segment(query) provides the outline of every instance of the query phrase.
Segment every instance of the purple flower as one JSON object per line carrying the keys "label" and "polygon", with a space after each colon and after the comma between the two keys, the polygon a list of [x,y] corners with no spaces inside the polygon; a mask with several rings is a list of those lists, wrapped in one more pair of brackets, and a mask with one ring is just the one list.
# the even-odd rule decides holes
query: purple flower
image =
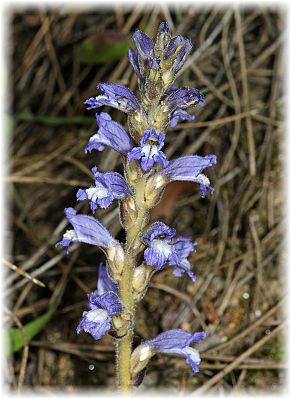
{"label": "purple flower", "polygon": [[171,92],[165,99],[169,106],[176,108],[185,109],[193,107],[204,103],[204,95],[197,90],[198,89],[187,87],[184,88],[180,88],[176,90]]}
{"label": "purple flower", "polygon": [[169,261],[174,264],[179,262],[178,254],[172,244],[172,239],[176,233],[175,229],[168,226],[163,223],[158,221],[152,224],[148,230],[143,234],[142,240],[148,247],[144,252],[144,257],[148,266],[154,266],[157,270],[161,270],[164,265]]}
{"label": "purple flower", "polygon": [[174,127],[181,121],[191,121],[195,120],[195,115],[191,115],[186,112],[185,110],[179,108],[171,112],[169,126],[173,128]]}
{"label": "purple flower", "polygon": [[169,162],[168,166],[159,172],[159,175],[162,176],[168,180],[168,182],[175,181],[189,181],[198,183],[200,185],[201,195],[203,197],[205,197],[208,188],[212,193],[215,190],[211,187],[209,179],[205,175],[201,173],[204,169],[210,167],[216,163],[216,155],[207,155],[203,157],[195,155],[190,155],[188,156],[181,157]]}
{"label": "purple flower", "polygon": [[104,263],[100,263],[99,265],[98,274],[97,291],[98,295],[101,295],[105,293],[110,291],[116,293],[114,294],[118,294],[118,285],[115,283],[113,281],[110,277],[108,273],[106,265]]}
{"label": "purple flower", "polygon": [[154,163],[161,163],[163,167],[167,166],[169,162],[167,160],[165,154],[161,150],[164,144],[165,135],[161,133],[156,133],[154,128],[149,130],[145,130],[142,136],[139,147],[135,147],[127,154],[129,161],[141,159],[141,166],[144,172],[149,171],[153,167]]}
{"label": "purple flower", "polygon": [[88,295],[90,310],[83,312],[82,319],[77,328],[78,335],[83,330],[91,334],[92,337],[97,340],[104,336],[110,328],[110,324],[113,316],[120,314],[122,311],[122,304],[118,296],[118,286],[111,279],[107,271],[106,265],[104,263],[100,263],[98,271],[98,276],[97,289]]}
{"label": "purple flower", "polygon": [[173,245],[174,249],[178,255],[179,261],[176,263],[169,262],[169,265],[174,267],[174,269],[173,273],[176,277],[180,277],[185,273],[191,278],[194,283],[196,281],[196,277],[192,271],[191,273],[191,266],[188,260],[187,259],[190,254],[190,253],[194,251],[197,244],[197,242],[191,242],[191,239],[187,237],[177,237]]}
{"label": "purple flower", "polygon": [[143,81],[147,73],[151,69],[155,69],[159,68],[160,62],[159,58],[155,55],[154,50],[154,43],[146,34],[139,30],[136,30],[132,37],[136,45],[136,50],[130,49],[128,53],[129,60],[135,72],[139,79]]}
{"label": "purple flower", "polygon": [[94,149],[101,151],[107,146],[112,148],[121,154],[126,155],[128,151],[130,151],[133,146],[132,142],[124,128],[118,123],[112,120],[109,114],[103,112],[96,115],[96,120],[99,127],[97,133],[92,136],[89,140],[87,147],[85,149],[85,153],[90,152]]}
{"label": "purple flower", "polygon": [[104,293],[100,295],[97,290],[88,295],[88,303],[90,310],[88,311],[84,311],[82,315],[82,319],[77,328],[78,335],[82,330],[89,333],[95,340],[102,338],[107,332],[110,329],[112,317],[118,315],[122,312],[122,304],[117,294],[111,291]]}
{"label": "purple flower", "polygon": [[98,207],[102,208],[106,208],[111,205],[114,199],[124,199],[128,197],[130,193],[130,190],[124,178],[119,173],[115,172],[108,172],[104,173],[98,172],[96,165],[92,170],[95,180],[95,185],[87,189],[79,189],[77,193],[77,200],[90,200],[90,208],[94,214]]}
{"label": "purple flower", "polygon": [[146,34],[139,30],[136,30],[132,37],[136,45],[138,53],[143,59],[148,59],[151,54],[152,56],[152,53],[154,45],[152,41]]}
{"label": "purple flower", "polygon": [[173,273],[175,276],[179,277],[186,273],[187,273],[194,283],[196,276],[190,271],[190,264],[187,259],[189,255],[195,248],[196,242],[192,243],[189,237],[178,237],[174,239],[176,233],[175,229],[168,226],[159,221],[152,224],[148,230],[143,234],[142,240],[147,247],[144,252],[144,258],[146,261],[147,265],[155,267],[158,271],[164,268],[164,266],[168,265],[174,268]]}
{"label": "purple flower", "polygon": [[207,337],[205,332],[199,332],[192,334],[184,330],[180,329],[174,329],[162,333],[153,339],[147,341],[142,344],[142,349],[144,356],[148,349],[148,352],[172,354],[184,356],[186,359],[187,364],[191,366],[193,374],[199,372],[199,365],[201,361],[200,356],[198,351],[189,346],[194,343],[198,343]]}
{"label": "purple flower", "polygon": [[66,248],[66,252],[69,253],[68,249],[71,242],[80,242],[97,246],[107,249],[116,246],[118,243],[118,241],[114,239],[106,228],[98,220],[93,217],[85,215],[77,215],[76,209],[70,208],[65,208],[65,214],[68,220],[73,226],[73,230],[68,230],[63,234],[63,239],[56,244],[56,246],[60,245]]}
{"label": "purple flower", "polygon": [[173,65],[173,69],[174,73],[178,73],[177,72],[183,65],[186,59],[192,48],[192,44],[190,40],[180,35],[176,37],[171,39],[168,44],[167,49],[166,49],[164,58],[166,59],[170,58],[174,53],[176,57]]}
{"label": "purple flower", "polygon": [[87,110],[98,108],[104,105],[110,106],[117,109],[130,114],[140,108],[138,101],[134,95],[131,90],[121,85],[115,84],[107,84],[103,83],[96,86],[105,93],[96,97],[92,97],[84,102],[84,104],[88,105]]}

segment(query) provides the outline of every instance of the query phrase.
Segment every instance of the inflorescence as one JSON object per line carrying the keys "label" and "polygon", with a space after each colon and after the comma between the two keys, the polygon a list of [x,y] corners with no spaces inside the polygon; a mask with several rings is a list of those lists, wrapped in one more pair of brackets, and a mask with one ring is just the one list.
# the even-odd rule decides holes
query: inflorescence
{"label": "inflorescence", "polygon": [[129,347],[130,364],[129,377],[121,369],[126,366],[126,353],[120,349],[120,361],[118,365],[121,377],[120,386],[124,385],[126,378],[131,380],[128,384],[138,385],[142,380],[148,362],[157,352],[184,356],[193,373],[199,372],[200,355],[198,351],[190,346],[206,338],[206,332],[190,333],[181,329],[175,329],[161,333],[156,337],[142,343],[132,351],[132,344],[135,304],[143,298],[154,273],[167,267],[172,269],[174,276],[180,277],[186,274],[194,283],[196,278],[187,259],[191,252],[195,251],[196,242],[192,242],[189,237],[176,236],[176,230],[159,221],[149,224],[149,210],[158,203],[167,184],[173,181],[187,181],[199,184],[202,198],[206,196],[207,190],[212,193],[213,189],[208,178],[202,172],[216,163],[216,156],[211,154],[206,156],[188,155],[169,161],[163,151],[168,127],[174,127],[181,121],[191,121],[196,118],[188,110],[204,103],[204,97],[197,89],[189,87],[179,88],[173,85],[177,73],[182,67],[192,47],[191,41],[181,36],[171,37],[167,23],[163,22],[160,26],[155,42],[138,29],[132,36],[137,49],[129,49],[129,60],[138,79],[139,94],[138,99],[129,88],[116,84],[97,84],[100,94],[85,101],[88,110],[109,106],[126,113],[128,117],[128,131],[104,112],[96,113],[98,130],[89,140],[84,153],[90,153],[94,150],[102,151],[108,146],[121,154],[124,170],[124,175],[114,172],[100,172],[96,166],[92,168],[93,180],[91,188],[80,188],[77,192],[77,201],[89,201],[91,213],[95,215],[99,208],[108,208],[115,200],[119,201],[121,223],[127,234],[126,244],[121,243],[112,236],[104,225],[93,216],[79,215],[74,208],[65,208],[65,215],[73,228],[65,232],[62,239],[57,244],[66,248],[67,253],[72,242],[80,242],[101,247],[106,257],[106,262],[99,265],[97,289],[88,295],[88,310],[84,311],[76,332],[86,331],[96,340],[109,333],[120,341],[127,339]]}

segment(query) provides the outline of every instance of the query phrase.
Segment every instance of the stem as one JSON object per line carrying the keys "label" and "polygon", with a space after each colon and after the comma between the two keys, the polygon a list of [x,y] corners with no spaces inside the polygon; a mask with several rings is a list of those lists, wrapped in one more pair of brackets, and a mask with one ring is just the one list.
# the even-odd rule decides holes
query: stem
{"label": "stem", "polygon": [[143,208],[139,210],[135,225],[127,231],[127,243],[126,248],[127,260],[124,266],[120,282],[119,283],[120,297],[126,309],[131,314],[131,323],[132,327],[126,336],[120,339],[117,346],[118,356],[118,361],[117,368],[119,379],[119,388],[121,393],[130,393],[132,389],[131,362],[131,358],[133,334],[134,306],[132,287],[132,283],[136,254],[134,250],[134,242],[137,240],[142,229],[143,221],[145,215],[145,211]]}
{"label": "stem", "polygon": [[131,366],[130,359],[131,361],[131,353],[132,339],[133,335],[130,331],[127,336],[118,341],[118,345],[117,349],[118,353],[118,363],[119,387],[121,393],[129,393],[132,391],[131,370],[130,366]]}
{"label": "stem", "polygon": [[[133,330],[130,329],[127,335],[119,340],[117,346],[118,360],[118,364],[119,386],[121,393],[128,393],[132,391],[131,370],[130,364],[131,358],[131,351],[133,334]],[[127,261],[124,266],[122,276],[119,285],[121,301],[122,301],[125,307],[131,314],[133,319],[133,303],[132,288],[133,266],[131,261]]]}

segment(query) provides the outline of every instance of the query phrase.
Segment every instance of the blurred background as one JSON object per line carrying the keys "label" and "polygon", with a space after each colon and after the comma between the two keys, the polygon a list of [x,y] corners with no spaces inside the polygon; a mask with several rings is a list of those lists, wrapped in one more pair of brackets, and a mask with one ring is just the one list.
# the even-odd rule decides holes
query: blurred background
{"label": "blurred background", "polygon": [[[119,155],[108,149],[85,155],[83,149],[96,129],[94,111],[85,111],[84,100],[97,94],[96,83],[115,82],[136,90],[137,82],[127,58],[132,33],[138,27],[154,38],[160,22],[166,20],[173,32],[190,38],[195,46],[187,66],[176,82],[178,86],[190,85],[202,90],[206,97],[205,106],[194,109],[197,121],[180,124],[169,132],[166,139],[166,155],[172,158],[185,154],[217,154],[218,164],[207,171],[216,192],[201,200],[198,185],[183,183],[169,184],[161,203],[152,211],[151,220],[160,220],[176,228],[178,233],[190,236],[198,241],[197,252],[190,257],[192,269],[198,277],[194,285],[188,277],[175,278],[170,269],[155,274],[147,294],[137,308],[135,344],[168,329],[180,327],[190,331],[206,330],[209,336],[200,346],[202,360],[200,373],[192,377],[184,359],[159,355],[153,359],[139,392],[170,389],[172,393],[195,392],[235,393],[240,391],[278,393],[285,384],[285,360],[284,318],[280,310],[284,307],[285,287],[281,279],[282,227],[282,148],[284,133],[282,120],[284,104],[282,60],[285,22],[284,9],[260,7],[242,8],[215,6],[196,7],[190,3],[184,8],[177,3],[171,6],[135,5],[131,7],[119,5],[107,8],[77,9],[66,6],[54,8],[9,8],[8,47],[11,69],[9,77],[11,92],[9,135],[10,170],[6,178],[12,248],[3,259],[6,270],[4,285],[6,335],[4,368],[6,383],[13,391],[32,391],[49,394],[57,389],[69,393],[96,389],[111,390],[115,383],[114,340],[109,336],[96,342],[87,334],[77,335],[75,329],[86,306],[86,294],[96,288],[98,264],[104,256],[92,246],[74,245],[69,256],[54,246],[66,228],[63,208],[76,205],[76,190],[92,184],[91,168],[96,164],[101,171],[114,170],[122,172]],[[115,205],[98,212],[98,217],[120,240],[124,239]],[[125,124],[126,118],[122,113],[109,110],[114,120]],[[85,214],[88,210],[83,202],[76,207]]]}

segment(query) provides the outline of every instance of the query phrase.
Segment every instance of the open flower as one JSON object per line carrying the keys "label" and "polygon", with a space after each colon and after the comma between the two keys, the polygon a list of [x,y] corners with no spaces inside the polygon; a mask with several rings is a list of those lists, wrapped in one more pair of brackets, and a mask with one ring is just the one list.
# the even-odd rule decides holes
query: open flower
{"label": "open flower", "polygon": [[216,164],[216,156],[212,154],[210,155],[202,156],[192,155],[181,157],[169,162],[169,164],[157,174],[156,180],[161,188],[163,186],[172,181],[186,181],[195,182],[200,185],[201,196],[205,198],[207,189],[208,189],[212,192],[215,190],[211,186],[208,177],[201,173],[203,170]]}
{"label": "open flower", "polygon": [[194,249],[197,243],[192,243],[190,238],[181,236],[181,237],[174,238],[176,231],[175,229],[168,226],[161,222],[154,222],[143,235],[142,240],[147,247],[144,252],[144,258],[148,266],[154,267],[158,270],[163,269],[166,265],[173,267],[173,274],[178,277],[182,276],[185,273],[191,278],[193,282],[196,280],[196,276],[190,270],[191,266],[187,258]]}
{"label": "open flower", "polygon": [[91,335],[95,340],[99,339],[106,334],[106,332],[110,329],[112,317],[122,313],[122,304],[118,296],[118,286],[111,279],[107,271],[106,265],[104,263],[100,263],[98,271],[98,276],[97,289],[88,295],[88,303],[90,310],[88,311],[84,311],[82,315],[82,319],[77,328],[77,333],[79,333],[83,330]]}
{"label": "open flower", "polygon": [[77,215],[76,209],[70,208],[65,208],[65,214],[68,220],[72,225],[74,229],[72,230],[68,230],[63,234],[63,239],[56,244],[56,247],[60,245],[66,248],[66,252],[68,253],[68,249],[71,242],[80,242],[84,243],[98,246],[102,248],[107,249],[120,245],[117,240],[114,239],[104,225],[97,220],[93,217],[85,215]]}
{"label": "open flower", "polygon": [[207,337],[205,332],[198,332],[193,334],[181,329],[173,329],[162,333],[150,340],[144,342],[137,347],[135,349],[132,354],[131,361],[131,370],[134,382],[134,384],[138,386],[142,382],[149,360],[158,353],[182,356],[186,358],[186,362],[191,366],[192,374],[199,372],[199,365],[201,361],[199,351],[189,346],[198,343]]}
{"label": "open flower", "polygon": [[115,172],[106,172],[104,173],[98,172],[97,167],[93,167],[92,170],[95,180],[95,185],[87,189],[79,189],[77,193],[77,200],[90,200],[90,208],[94,214],[98,207],[102,208],[106,208],[111,205],[114,199],[123,199],[127,198],[130,193],[130,190],[124,178],[119,173]]}
{"label": "open flower", "polygon": [[152,173],[147,182],[150,192],[160,191],[169,183],[173,181],[188,181],[199,184],[202,198],[206,196],[207,188],[211,193],[215,190],[210,184],[209,178],[202,173],[204,169],[216,164],[216,155],[211,154],[203,157],[196,155],[186,155],[185,157],[181,157],[169,162],[167,166],[154,175]]}
{"label": "open flower", "polygon": [[148,266],[154,266],[157,270],[161,270],[164,265],[168,262],[177,263],[178,261],[178,256],[172,244],[172,239],[176,233],[175,229],[168,226],[161,222],[154,222],[150,227],[143,235],[142,240],[148,247],[144,252],[144,257]]}
{"label": "open flower", "polygon": [[175,90],[171,90],[170,94],[165,98],[165,100],[170,107],[172,107],[182,109],[186,109],[191,108],[195,106],[203,104],[205,100],[203,94],[199,92],[196,88],[186,87],[182,88],[180,88]]}
{"label": "open flower", "polygon": [[77,328],[78,335],[82,330],[89,333],[95,340],[102,338],[109,330],[111,326],[111,321],[113,316],[119,315],[122,311],[122,304],[117,294],[110,291],[103,294],[99,295],[96,290],[88,295],[88,303],[90,310],[88,311],[84,311],[82,315],[82,319]]}
{"label": "open flower", "polygon": [[96,120],[99,128],[96,134],[90,137],[87,147],[85,149],[85,153],[90,152],[94,149],[101,151],[107,146],[124,155],[132,149],[133,145],[131,140],[129,136],[123,127],[118,123],[112,120],[109,114],[103,112],[96,115]]}
{"label": "open flower", "polygon": [[104,93],[96,97],[91,97],[83,103],[88,106],[87,108],[88,110],[101,107],[103,105],[112,107],[127,113],[130,114],[140,108],[139,104],[137,100],[132,91],[124,86],[116,84],[107,84],[103,83],[96,86]]}
{"label": "open flower", "polygon": [[200,356],[198,351],[190,346],[190,345],[198,343],[207,337],[205,332],[199,332],[192,334],[184,330],[180,329],[173,329],[160,334],[155,338],[145,342],[142,345],[143,348],[148,347],[153,348],[154,353],[160,353],[180,355],[185,357],[187,363],[191,366],[193,374],[199,372],[199,365],[201,361]]}
{"label": "open flower", "polygon": [[161,133],[156,133],[155,129],[151,129],[149,130],[145,130],[140,141],[140,147],[134,147],[127,155],[129,161],[141,159],[141,167],[145,172],[151,169],[155,163],[161,163],[164,168],[169,163],[165,155],[161,150],[164,144],[165,135]]}

